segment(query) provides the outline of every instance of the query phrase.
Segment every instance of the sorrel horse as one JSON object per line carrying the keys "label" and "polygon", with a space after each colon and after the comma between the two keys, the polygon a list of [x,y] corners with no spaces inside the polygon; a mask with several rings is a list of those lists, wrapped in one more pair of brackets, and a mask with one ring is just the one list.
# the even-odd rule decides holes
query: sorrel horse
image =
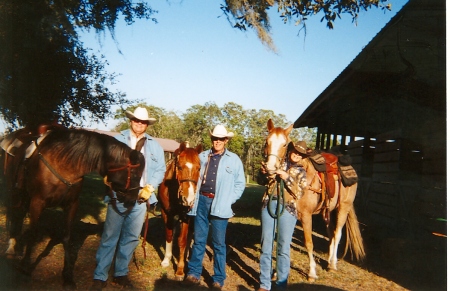
{"label": "sorrel horse", "polygon": [[[73,272],[76,256],[70,252],[69,247],[72,226],[79,202],[80,191],[82,187],[84,175],[95,172],[104,177],[105,184],[115,191],[118,200],[131,208],[137,199],[140,188],[140,181],[145,164],[144,156],[140,152],[145,140],[140,140],[134,150],[110,136],[90,131],[73,129],[55,128],[47,131],[35,132],[23,129],[12,133],[5,138],[1,144],[4,151],[5,164],[4,173],[6,178],[10,202],[8,209],[9,233],[10,237],[7,255],[11,256],[15,255],[15,245],[19,238],[27,238],[25,254],[21,262],[23,270],[28,273],[32,272],[31,265],[31,256],[36,240],[38,219],[45,208],[61,206],[64,211],[65,221],[64,235],[62,241],[64,248],[64,266],[62,274],[65,287],[75,287]],[[28,211],[30,220],[28,230],[22,234],[23,219]]]}
{"label": "sorrel horse", "polygon": [[[329,202],[329,211],[336,211],[336,221],[334,225],[326,221],[329,243],[328,266],[328,270],[337,270],[337,257],[338,247],[342,234],[342,227],[346,225],[347,240],[344,255],[345,256],[349,246],[352,253],[357,260],[362,260],[365,256],[364,248],[357,218],[353,204],[356,195],[357,187],[356,183],[348,187],[339,182],[339,192]],[[303,166],[306,171],[308,186],[303,196],[298,202],[297,207],[298,217],[301,221],[304,234],[304,241],[307,251],[309,259],[309,267],[308,280],[313,281],[318,278],[316,271],[316,264],[313,254],[312,227],[312,215],[321,213],[324,206],[324,202],[321,198],[322,183],[318,172],[314,167],[309,158],[303,159]],[[267,124],[269,134],[266,139],[265,154],[267,158],[265,162],[268,173],[274,176],[274,171],[280,168],[282,161],[285,159],[287,150],[290,141],[289,135],[294,125],[291,125],[285,129],[275,126],[270,118]],[[267,191],[272,191],[268,186]]]}
{"label": "sorrel horse", "polygon": [[173,160],[169,161],[163,182],[160,184],[158,192],[159,199],[162,205],[162,216],[165,224],[166,244],[165,256],[161,264],[162,267],[168,267],[172,258],[172,252],[174,233],[175,228],[180,222],[180,231],[178,235],[178,244],[179,252],[176,272],[175,276],[177,280],[182,281],[184,278],[184,271],[186,256],[186,251],[190,222],[190,218],[187,213],[193,205],[200,173],[200,160],[198,155],[202,150],[202,145],[200,144],[195,148],[191,148],[187,147],[186,143],[181,143],[179,148],[175,151]]}

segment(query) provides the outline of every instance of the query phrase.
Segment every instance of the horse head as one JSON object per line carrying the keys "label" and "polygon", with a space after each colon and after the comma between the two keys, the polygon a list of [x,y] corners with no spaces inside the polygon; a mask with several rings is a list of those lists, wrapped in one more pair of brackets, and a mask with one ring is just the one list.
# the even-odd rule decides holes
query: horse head
{"label": "horse head", "polygon": [[200,173],[200,160],[198,155],[202,150],[202,145],[200,144],[195,148],[188,148],[186,143],[181,143],[180,147],[177,151],[176,166],[176,177],[178,181],[179,186],[178,191],[178,197],[183,206],[192,207],[194,200]]}
{"label": "horse head", "polygon": [[293,128],[293,124],[284,129],[280,127],[275,127],[271,118],[267,123],[268,131],[269,133],[266,139],[264,151],[264,155],[266,159],[265,164],[266,170],[271,176],[275,176],[275,171],[281,167],[281,164],[285,157],[288,146],[290,142],[289,135]]}
{"label": "horse head", "polygon": [[124,161],[125,165],[121,165],[116,167],[112,167],[108,169],[107,180],[106,184],[114,191],[116,192],[117,201],[124,203],[125,208],[126,207],[132,206],[138,198],[138,194],[141,189],[140,181],[142,176],[145,165],[145,159],[143,155],[140,151],[145,142],[145,138],[143,138],[137,142],[136,149],[130,151],[128,156]]}

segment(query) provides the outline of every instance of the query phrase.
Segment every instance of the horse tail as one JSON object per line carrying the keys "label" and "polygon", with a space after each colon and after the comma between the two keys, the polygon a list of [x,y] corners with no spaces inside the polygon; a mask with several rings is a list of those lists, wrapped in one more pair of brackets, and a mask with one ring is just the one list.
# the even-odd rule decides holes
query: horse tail
{"label": "horse tail", "polygon": [[357,261],[361,261],[365,258],[366,254],[364,248],[362,236],[360,231],[359,224],[354,207],[353,205],[352,205],[347,217],[346,226],[346,235],[347,237],[345,249],[343,257],[344,257],[349,249],[352,255],[352,258],[355,257]]}

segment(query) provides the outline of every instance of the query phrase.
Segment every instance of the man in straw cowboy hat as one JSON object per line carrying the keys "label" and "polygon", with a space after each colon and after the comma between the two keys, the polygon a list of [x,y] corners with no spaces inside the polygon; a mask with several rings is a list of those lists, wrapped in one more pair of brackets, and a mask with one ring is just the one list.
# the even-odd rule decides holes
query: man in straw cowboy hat
{"label": "man in straw cowboy hat", "polygon": [[105,201],[108,205],[104,228],[101,240],[96,256],[97,264],[94,273],[94,283],[91,290],[100,290],[105,287],[109,271],[115,254],[114,273],[113,283],[117,284],[123,287],[133,288],[133,286],[128,277],[128,266],[134,251],[139,242],[139,238],[145,218],[147,207],[147,203],[152,204],[157,202],[154,192],[163,180],[166,169],[163,149],[155,139],[146,133],[148,126],[156,122],[156,118],[150,118],[146,108],[141,107],[137,107],[134,112],[126,111],[125,114],[130,120],[130,128],[121,132],[116,138],[134,149],[137,143],[140,139],[145,138],[145,143],[141,151],[145,158],[146,162],[140,184],[143,188],[139,194],[139,199],[128,214],[124,214],[128,208],[116,200],[116,206],[119,213],[112,206],[110,197],[106,196]]}
{"label": "man in straw cowboy hat", "polygon": [[[280,168],[276,171],[276,175],[284,181],[285,187],[282,200],[278,200],[276,195],[270,197],[267,191],[263,198],[261,214],[261,227],[262,231],[261,240],[260,271],[260,287],[257,291],[266,291],[271,290],[272,277],[276,277],[275,284],[279,289],[283,289],[287,287],[287,283],[290,270],[290,246],[294,229],[297,221],[297,201],[303,196],[304,190],[307,186],[306,173],[303,167],[303,159],[307,157],[307,146],[305,141],[294,142],[289,144],[287,155]],[[277,257],[275,274],[272,274],[272,255],[274,240],[274,229],[277,229]],[[267,172],[263,163],[261,169],[258,184],[267,185]],[[282,208],[279,213],[275,213],[278,201],[284,201]]]}
{"label": "man in straw cowboy hat", "polygon": [[196,196],[193,207],[188,214],[195,216],[194,221],[194,241],[190,259],[188,263],[188,271],[187,276],[184,281],[186,285],[194,285],[199,284],[202,271],[202,264],[205,251],[210,223],[212,230],[212,239],[214,254],[214,273],[212,277],[213,281],[211,287],[220,290],[224,284],[226,277],[226,247],[225,238],[228,221],[234,214],[231,207],[241,196],[245,188],[245,177],[242,163],[239,157],[225,148],[230,138],[234,136],[233,132],[228,132],[223,125],[216,125],[212,133],[210,130],[210,136],[212,143],[212,148],[199,154],[201,162],[200,178],[198,184]]}

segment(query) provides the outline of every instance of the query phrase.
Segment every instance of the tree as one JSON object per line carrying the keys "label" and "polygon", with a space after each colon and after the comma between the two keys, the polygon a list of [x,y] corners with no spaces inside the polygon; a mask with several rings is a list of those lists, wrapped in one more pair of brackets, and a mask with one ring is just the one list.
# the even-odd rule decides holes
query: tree
{"label": "tree", "polygon": [[98,32],[108,29],[114,38],[114,28],[119,15],[123,15],[126,22],[130,24],[137,18],[149,18],[155,12],[144,2],[133,3],[128,0],[106,0],[102,1],[76,0],[63,1],[27,0],[2,0],[0,7],[0,113],[11,127],[32,126],[45,122],[56,121],[68,126],[82,124],[88,117],[95,121],[102,120],[109,116],[111,107],[116,104],[126,104],[130,102],[122,92],[110,92],[107,86],[114,83],[116,75],[107,73],[104,68],[107,63],[104,59],[88,55],[88,51],[78,39],[77,29],[94,29]]}
{"label": "tree", "polygon": [[[110,92],[109,85],[114,83],[117,75],[106,73],[106,60],[88,54],[88,51],[79,40],[77,30],[95,30],[98,34],[108,30],[114,40],[115,23],[122,17],[127,24],[131,24],[137,19],[149,19],[156,22],[152,15],[156,13],[144,0],[104,0],[100,1],[84,0],[1,0],[0,5],[0,114],[11,127],[18,127],[53,121],[57,121],[65,125],[81,125],[89,118],[95,122],[110,116],[112,106],[117,105],[128,106],[132,104],[122,92]],[[390,8],[390,4],[384,5],[387,0],[270,0],[266,1],[252,0],[225,0],[221,8],[236,28],[243,30],[250,28],[254,29],[263,43],[274,48],[270,35],[270,22],[268,11],[272,8],[276,8],[283,21],[287,22],[293,19],[304,26],[308,17],[317,14],[323,14],[322,20],[326,20],[327,27],[332,28],[335,20],[343,14],[348,14],[356,21],[361,9],[366,10],[373,7]],[[192,137],[203,140],[196,132]]]}
{"label": "tree", "polygon": [[268,11],[272,8],[276,8],[279,15],[284,23],[290,22],[291,20],[295,20],[295,25],[301,25],[304,27],[308,17],[318,14],[323,14],[321,21],[325,21],[328,28],[333,29],[336,18],[341,18],[341,14],[348,14],[352,17],[352,21],[356,21],[361,10],[366,10],[373,7],[390,10],[391,4],[384,4],[389,0],[286,0],[270,0],[266,1],[254,0],[225,0],[225,5],[221,5],[222,10],[234,27],[243,30],[250,28],[255,30],[260,40],[271,49],[275,50],[275,46],[270,35],[271,26]]}

